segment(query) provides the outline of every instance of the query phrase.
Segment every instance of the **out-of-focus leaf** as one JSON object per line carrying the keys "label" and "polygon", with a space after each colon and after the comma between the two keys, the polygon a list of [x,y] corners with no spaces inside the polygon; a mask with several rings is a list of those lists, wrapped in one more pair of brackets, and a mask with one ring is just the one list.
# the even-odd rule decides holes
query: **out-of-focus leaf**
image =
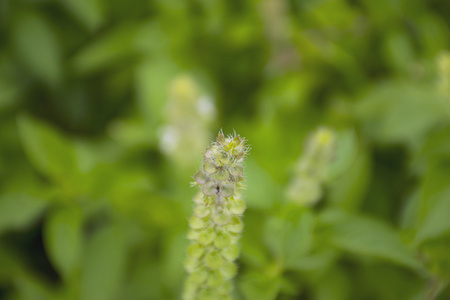
{"label": "out-of-focus leaf", "polygon": [[414,191],[405,201],[400,216],[400,224],[402,229],[406,229],[407,228],[409,229],[414,228],[417,224],[419,220],[420,202],[421,198],[420,197],[420,191]]}
{"label": "out-of-focus leaf", "polygon": [[389,33],[386,37],[384,44],[384,55],[386,59],[389,63],[392,68],[398,71],[403,72],[409,71],[412,67],[415,59],[414,55],[413,46],[410,38],[405,31],[398,30],[394,30]]}
{"label": "out-of-focus leaf", "polygon": [[165,242],[164,253],[164,257],[162,261],[162,271],[160,275],[162,278],[162,282],[165,282],[165,287],[169,288],[172,291],[175,298],[182,292],[177,289],[182,286],[182,283],[186,273],[184,269],[183,264],[180,264],[180,260],[183,260],[186,254],[186,250],[189,245],[189,240],[187,239],[185,234],[175,233],[168,236]]}
{"label": "out-of-focus leaf", "polygon": [[374,86],[363,99],[357,103],[354,113],[363,123],[365,133],[382,143],[404,143],[412,147],[416,147],[422,143],[427,133],[434,127],[447,118],[447,108],[441,101],[432,85],[422,84],[416,84],[408,82],[396,81],[388,81]]}
{"label": "out-of-focus leaf", "polygon": [[48,203],[41,199],[36,198],[30,195],[24,194],[6,194],[0,197],[0,234],[8,230],[18,230],[23,229],[29,226],[34,222],[42,215],[48,204]]}
{"label": "out-of-focus leaf", "polygon": [[265,216],[260,213],[250,210],[246,210],[244,219],[245,225],[245,229],[243,233],[241,245],[242,245],[241,257],[240,259],[246,263],[254,268],[263,268],[269,264],[270,259],[270,254],[267,248],[264,244],[263,239],[263,227],[261,223],[261,219]]}
{"label": "out-of-focus leaf", "polygon": [[364,256],[370,256],[389,261],[412,269],[418,271],[422,270],[422,266],[415,257],[412,250],[403,244],[397,232],[392,228],[378,219],[371,219],[363,216],[343,215],[328,219],[327,212],[321,216],[323,228],[319,233],[321,238],[336,247],[348,252]]}
{"label": "out-of-focus leaf", "polygon": [[48,283],[32,275],[32,273],[30,272],[21,271],[18,276],[15,277],[15,284],[19,295],[17,299],[30,300],[56,300],[60,299],[55,291],[51,287]]}
{"label": "out-of-focus leaf", "polygon": [[246,161],[246,167],[245,171],[247,178],[247,189],[244,193],[245,197],[248,207],[258,209],[266,209],[270,208],[275,201],[280,201],[282,193],[281,187],[276,184],[269,173],[265,170],[253,159],[250,156]]}
{"label": "out-of-focus leaf", "polygon": [[334,267],[327,271],[325,275],[315,282],[313,290],[314,290],[315,299],[320,300],[326,300],[330,299],[337,300],[343,300],[350,299],[351,292],[352,288],[352,283],[350,278],[345,270],[339,267]]}
{"label": "out-of-focus leaf", "polygon": [[[165,60],[147,60],[138,67],[136,71],[137,80],[136,81],[137,99],[141,114],[148,125],[154,128],[160,124],[163,120],[165,105],[169,95],[170,83],[177,73],[177,69],[174,64]],[[157,137],[149,135],[149,139]]]}
{"label": "out-of-focus leaf", "polygon": [[81,253],[82,239],[82,228],[81,211],[76,207],[66,207],[51,212],[47,215],[44,232],[45,246],[50,259],[55,268],[67,279],[79,265]]}
{"label": "out-of-focus leaf", "polygon": [[[424,288],[427,288],[424,282],[419,278],[413,274],[395,266],[386,264],[372,264],[362,270],[363,274],[361,274],[363,281],[367,283],[370,292],[376,299],[391,300],[403,299],[408,300],[412,300],[427,299],[423,293]],[[416,297],[419,295],[423,297]]]}
{"label": "out-of-focus leaf", "polygon": [[434,206],[436,201],[441,199],[437,196],[449,187],[448,175],[450,170],[450,160],[437,158],[428,159],[427,170],[423,178],[421,192],[421,202],[420,217],[423,221],[424,216],[428,213],[429,209]]}
{"label": "out-of-focus leaf", "polygon": [[18,97],[21,93],[21,86],[17,83],[18,75],[14,66],[9,60],[8,56],[0,56],[0,113],[14,105],[14,103],[18,101]]}
{"label": "out-of-focus leaf", "polygon": [[103,11],[103,0],[60,0],[61,4],[64,6],[76,17],[91,31],[97,28],[101,25],[104,20]]}
{"label": "out-of-focus leaf", "polygon": [[329,197],[329,201],[338,205],[348,211],[354,211],[359,207],[366,193],[368,187],[371,174],[371,162],[368,155],[364,149],[360,148],[359,152],[353,161],[343,173],[330,184]]}
{"label": "out-of-focus leaf", "polygon": [[310,254],[298,259],[285,267],[290,270],[302,272],[308,272],[308,274],[314,274],[321,275],[324,271],[328,270],[328,267],[334,263],[338,258],[340,254],[337,249],[326,249],[317,253]]}
{"label": "out-of-focus leaf", "polygon": [[121,298],[122,299],[144,300],[153,299],[163,299],[162,293],[163,287],[163,279],[161,276],[161,265],[154,261],[154,256],[148,254],[151,252],[144,247],[140,247],[141,251],[132,258],[133,262],[128,272],[125,289]]}
{"label": "out-of-focus leaf", "polygon": [[309,211],[292,205],[285,208],[281,215],[273,217],[268,219],[265,228],[265,242],[271,250],[274,256],[279,260],[287,267],[308,253],[313,245],[313,232],[315,220],[315,216]]}
{"label": "out-of-focus leaf", "polygon": [[335,156],[330,166],[327,178],[327,180],[332,180],[344,176],[348,172],[352,165],[356,160],[358,156],[358,151],[360,151],[358,142],[356,134],[354,130],[348,129],[347,130],[338,132],[336,137],[337,143],[336,145]]}
{"label": "out-of-focus leaf", "polygon": [[256,299],[261,300],[275,300],[277,296],[281,286],[281,278],[277,277],[273,278],[259,272],[253,272],[249,272],[238,278],[237,282],[241,291],[243,295],[245,300],[252,300]]}
{"label": "out-of-focus leaf", "polygon": [[34,12],[26,12],[19,15],[15,21],[12,34],[14,48],[16,53],[30,71],[34,73],[39,79],[52,86],[57,85],[60,81],[62,74],[62,51],[58,41],[53,30],[44,18]]}
{"label": "out-of-focus leaf", "polygon": [[75,153],[72,143],[55,130],[49,126],[27,116],[21,115],[18,120],[18,127],[20,138],[23,144],[25,152],[33,166],[40,172],[50,177],[57,182],[67,185],[74,185],[73,179],[78,175],[78,170]]}
{"label": "out-of-focus leaf", "polygon": [[416,237],[416,242],[420,243],[426,240],[430,239],[437,238],[442,235],[450,233],[450,220],[449,216],[450,208],[450,187],[444,191],[436,195],[432,201],[432,206],[428,208],[423,220],[422,224],[421,224]]}
{"label": "out-of-focus leaf", "polygon": [[15,272],[19,268],[20,262],[20,261],[12,252],[11,254],[12,251],[2,244],[0,244],[0,264],[3,268],[0,268],[0,283],[8,282],[12,279],[10,275]]}
{"label": "out-of-focus leaf", "polygon": [[80,299],[89,300],[107,300],[114,299],[121,287],[121,283],[125,275],[126,249],[126,239],[122,228],[118,226],[110,225],[100,229],[94,233],[89,242],[83,255],[82,262],[80,288]]}
{"label": "out-of-focus leaf", "polygon": [[90,44],[83,48],[73,57],[71,62],[74,69],[78,74],[83,74],[92,73],[107,68],[116,63],[127,58],[129,58],[136,54],[134,40],[138,31],[140,26],[136,24],[127,24],[113,29],[112,31],[107,33],[102,37],[95,40]]}

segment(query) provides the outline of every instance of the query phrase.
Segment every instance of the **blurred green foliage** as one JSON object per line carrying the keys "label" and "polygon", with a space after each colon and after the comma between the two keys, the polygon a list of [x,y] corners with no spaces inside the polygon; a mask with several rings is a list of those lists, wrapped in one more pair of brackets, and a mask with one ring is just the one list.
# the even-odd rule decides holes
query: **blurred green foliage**
{"label": "blurred green foliage", "polygon": [[[450,2],[446,0],[242,0],[238,1],[170,0],[0,0],[0,299],[13,300],[67,299],[98,300],[129,299],[179,299],[185,274],[183,263],[187,247],[187,218],[191,215],[193,190],[188,185],[201,162],[201,152],[222,127],[225,133],[235,130],[248,139],[253,148],[246,167],[246,215],[234,298],[256,300],[327,299],[450,299],[450,291],[450,83]],[[336,152],[320,201],[312,207],[299,207],[284,199],[307,134],[322,124],[336,132]]]}

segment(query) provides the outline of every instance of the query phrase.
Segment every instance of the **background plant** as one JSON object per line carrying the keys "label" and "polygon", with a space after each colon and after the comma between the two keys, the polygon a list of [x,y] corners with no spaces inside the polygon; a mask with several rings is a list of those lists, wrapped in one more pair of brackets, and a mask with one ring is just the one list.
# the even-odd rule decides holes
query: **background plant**
{"label": "background plant", "polygon": [[[449,233],[449,124],[448,61],[450,6],[447,0],[356,0],[262,1],[38,0],[2,0],[0,10],[0,299],[76,299],[91,300],[128,299],[179,299],[185,276],[183,262],[189,242],[186,238],[194,191],[187,185],[201,160],[200,149],[190,162],[177,152],[168,153],[161,150],[161,129],[171,123],[167,108],[173,99],[173,84],[181,76],[196,84],[199,93],[215,99],[216,116],[202,124],[202,135],[188,131],[182,136],[209,139],[222,127],[226,133],[235,129],[252,142],[253,151],[246,162],[247,188],[244,192],[247,206],[235,293],[237,299],[404,299],[449,298],[450,258],[448,253]],[[336,151],[321,198],[311,207],[296,206],[285,197],[295,174],[295,163],[302,154],[307,135],[321,125],[332,128],[336,136]]]}

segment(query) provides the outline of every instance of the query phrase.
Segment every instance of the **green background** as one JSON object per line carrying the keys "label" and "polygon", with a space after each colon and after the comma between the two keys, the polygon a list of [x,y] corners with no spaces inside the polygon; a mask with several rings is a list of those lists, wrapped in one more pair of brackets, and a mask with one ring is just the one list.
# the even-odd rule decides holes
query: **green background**
{"label": "green background", "polygon": [[[246,162],[247,208],[234,298],[256,300],[327,299],[450,299],[450,255],[450,59],[446,51],[450,45],[450,2],[446,0],[220,0],[216,1],[198,0],[0,0],[0,300],[56,299],[107,300],[179,299],[185,275],[183,263],[188,242],[185,236],[195,190],[188,185],[201,164],[201,154],[220,129],[245,135],[253,149]],[[314,207],[302,208],[288,205],[285,195],[308,134],[322,124],[334,129],[337,137],[336,153],[322,199]]]}

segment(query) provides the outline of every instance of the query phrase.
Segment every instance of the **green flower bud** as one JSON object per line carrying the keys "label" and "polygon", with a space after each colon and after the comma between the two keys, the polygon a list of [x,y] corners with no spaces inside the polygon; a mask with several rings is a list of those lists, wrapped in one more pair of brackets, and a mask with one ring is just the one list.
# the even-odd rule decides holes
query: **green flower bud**
{"label": "green flower bud", "polygon": [[208,174],[212,174],[217,171],[217,168],[214,162],[212,161],[205,161],[203,165],[203,171]]}
{"label": "green flower bud", "polygon": [[198,240],[199,236],[201,232],[202,231],[191,229],[188,233],[187,237],[189,240],[193,240],[194,241]]}
{"label": "green flower bud", "polygon": [[190,220],[189,221],[189,226],[194,229],[200,229],[206,226],[205,221],[203,219],[196,216],[192,216]]}
{"label": "green flower bud", "polygon": [[199,292],[198,298],[195,299],[198,300],[215,300],[217,299],[217,295],[216,295],[214,290],[212,289],[204,289]]}
{"label": "green flower bud", "polygon": [[205,201],[205,196],[202,192],[198,192],[193,198],[193,201],[197,204],[203,204]]}
{"label": "green flower bud", "polygon": [[236,233],[241,233],[243,229],[244,225],[240,218],[238,217],[233,217],[229,224],[225,228],[231,232]]}
{"label": "green flower bud", "polygon": [[225,281],[217,290],[218,293],[224,295],[225,295],[229,294],[232,290],[233,289],[231,281]]}
{"label": "green flower bud", "polygon": [[211,181],[203,185],[202,186],[202,192],[207,196],[217,195],[218,185],[216,182],[212,181]]}
{"label": "green flower bud", "polygon": [[307,140],[305,147],[305,150],[298,163],[297,172],[296,176],[293,179],[286,191],[286,196],[290,201],[302,206],[308,206],[313,205],[319,201],[322,196],[323,192],[322,186],[327,177],[329,167],[334,157],[336,140],[334,132],[328,128],[322,127],[312,133]]}
{"label": "green flower bud", "polygon": [[220,212],[222,213],[218,213],[213,219],[215,224],[219,226],[222,226],[228,224],[230,222],[231,216],[228,214],[224,212]]}
{"label": "green flower bud", "polygon": [[237,267],[234,263],[230,262],[225,262],[221,268],[220,267],[220,271],[225,278],[227,279],[231,279],[232,278],[236,275],[237,271]]}
{"label": "green flower bud", "polygon": [[202,205],[198,205],[200,206],[195,207],[194,211],[194,215],[198,217],[199,218],[203,218],[209,215],[210,213],[210,209],[207,207]]}
{"label": "green flower bud", "polygon": [[228,231],[227,233],[230,237],[231,241],[232,244],[236,244],[239,241],[240,237],[240,233],[236,233]]}
{"label": "green flower bud", "polygon": [[228,171],[224,169],[217,171],[214,175],[214,179],[220,181],[226,181],[228,179],[229,175]]}
{"label": "green flower bud", "polygon": [[230,202],[230,208],[229,208],[232,214],[239,215],[243,214],[246,208],[246,205],[244,201],[240,199],[235,199]]}
{"label": "green flower bud", "polygon": [[214,230],[213,228],[209,228],[206,230],[201,232],[199,235],[198,239],[199,243],[204,244],[202,245],[207,245],[211,244],[214,240],[216,235]]}
{"label": "green flower bud", "polygon": [[220,152],[218,156],[218,160],[224,165],[229,165],[230,163],[230,158],[226,152]]}
{"label": "green flower bud", "polygon": [[226,140],[222,132],[219,132],[218,135],[217,139],[217,143],[220,145],[224,145]]}
{"label": "green flower bud", "polygon": [[231,245],[231,239],[229,235],[224,233],[218,233],[214,241],[214,243],[215,247],[221,249]]}
{"label": "green flower bud", "polygon": [[194,176],[194,180],[199,184],[205,184],[208,180],[209,178],[207,174],[203,171],[198,171]]}
{"label": "green flower bud", "polygon": [[206,281],[208,278],[208,272],[205,270],[197,270],[193,272],[192,272],[190,276],[190,279],[196,283],[194,284],[198,284],[199,285]]}
{"label": "green flower bud", "polygon": [[191,273],[196,270],[199,265],[200,265],[200,261],[196,258],[188,257],[186,260],[184,265],[186,270]]}
{"label": "green flower bud", "polygon": [[205,258],[205,262],[208,267],[212,270],[217,270],[221,268],[224,264],[225,261],[224,261],[222,257],[218,252],[214,251],[209,253],[208,253]]}
{"label": "green flower bud", "polygon": [[238,176],[242,176],[243,174],[243,166],[240,164],[235,164],[237,165],[233,165],[229,170],[229,171],[231,175],[236,177]]}
{"label": "green flower bud", "polygon": [[201,257],[204,253],[205,252],[205,248],[203,245],[199,244],[192,244],[188,249],[188,256],[192,258],[197,258]]}
{"label": "green flower bud", "polygon": [[241,191],[243,187],[243,159],[248,150],[245,144],[245,139],[238,136],[226,137],[220,132],[216,141],[203,153],[203,168],[194,175],[195,185],[202,190],[194,196],[195,209],[189,222],[190,230],[187,237],[192,241],[188,250],[185,268],[190,274],[186,281],[183,294],[183,300],[229,300],[232,287],[230,279],[236,275],[237,267],[233,262],[239,255],[237,244],[244,226],[241,217],[246,207],[245,203],[241,198]]}
{"label": "green flower bud", "polygon": [[234,261],[239,255],[239,250],[237,246],[236,245],[232,245],[226,248],[221,251],[221,255],[228,261]]}
{"label": "green flower bud", "polygon": [[231,197],[234,193],[235,187],[234,185],[230,183],[226,183],[220,187],[221,193],[223,197]]}
{"label": "green flower bud", "polygon": [[225,279],[221,272],[219,271],[214,271],[208,276],[207,281],[207,286],[215,288],[221,286],[225,281]]}

